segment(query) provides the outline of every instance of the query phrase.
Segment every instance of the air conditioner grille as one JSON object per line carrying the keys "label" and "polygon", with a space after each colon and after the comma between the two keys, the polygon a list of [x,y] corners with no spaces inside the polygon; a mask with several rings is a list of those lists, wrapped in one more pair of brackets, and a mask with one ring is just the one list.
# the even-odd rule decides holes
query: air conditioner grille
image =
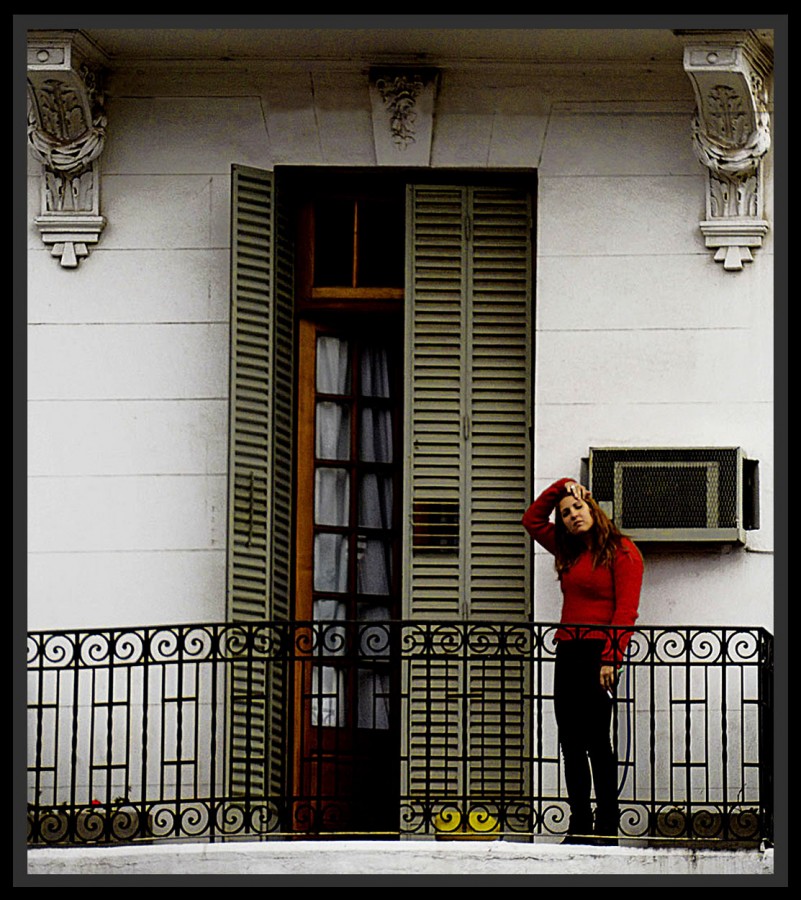
{"label": "air conditioner grille", "polygon": [[707,483],[714,471],[702,463],[694,466],[685,464],[669,467],[663,465],[645,466],[639,464],[619,467],[615,494],[621,498],[620,504],[615,503],[615,509],[620,511],[621,524],[624,529],[647,528],[694,528],[723,527],[717,496],[707,489]]}
{"label": "air conditioner grille", "polygon": [[612,510],[615,521],[624,531],[642,529],[729,529],[738,527],[738,450],[730,448],[635,448],[637,449],[592,450],[591,473],[591,486],[594,498],[605,508]]}

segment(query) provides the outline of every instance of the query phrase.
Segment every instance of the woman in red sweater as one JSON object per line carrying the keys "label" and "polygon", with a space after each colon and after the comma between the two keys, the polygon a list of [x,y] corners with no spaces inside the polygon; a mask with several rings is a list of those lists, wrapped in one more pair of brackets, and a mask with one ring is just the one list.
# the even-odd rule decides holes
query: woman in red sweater
{"label": "woman in red sweater", "polygon": [[[558,629],[554,681],[554,703],[570,811],[567,843],[615,843],[619,824],[617,760],[610,739],[612,700],[619,670],[637,617],[643,573],[643,559],[635,544],[618,530],[585,488],[573,479],[561,478],[545,490],[526,511],[522,521],[529,534],[555,557],[555,565],[563,596],[560,624],[567,627]],[[591,785],[595,785],[596,811],[594,824],[591,803]],[[606,628],[578,627],[600,625]]]}

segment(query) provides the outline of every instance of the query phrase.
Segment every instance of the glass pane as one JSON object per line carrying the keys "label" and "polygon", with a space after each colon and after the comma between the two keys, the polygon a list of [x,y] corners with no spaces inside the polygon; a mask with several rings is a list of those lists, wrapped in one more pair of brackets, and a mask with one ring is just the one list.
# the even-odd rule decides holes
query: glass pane
{"label": "glass pane", "polygon": [[363,475],[360,481],[359,506],[359,525],[368,528],[389,529],[392,524],[393,498],[393,485],[391,476],[370,473]]}
{"label": "glass pane", "polygon": [[347,341],[335,336],[321,335],[317,337],[316,366],[316,389],[318,393],[346,395],[350,393],[351,388],[350,379],[349,346]]}
{"label": "glass pane", "polygon": [[345,404],[327,401],[319,401],[316,406],[315,453],[318,459],[350,460],[350,408]]}
{"label": "glass pane", "polygon": [[359,728],[384,730],[389,728],[390,677],[387,673],[364,669],[358,669],[358,701],[357,720]]}
{"label": "glass pane", "polygon": [[338,468],[330,468],[322,467],[315,470],[315,492],[314,496],[315,512],[315,523],[319,525],[340,526],[347,526],[349,519],[349,475],[347,470]]}
{"label": "glass pane", "polygon": [[314,541],[313,581],[315,591],[342,593],[347,590],[348,559],[348,543],[344,535],[321,533],[316,535]]}
{"label": "glass pane", "polygon": [[332,667],[315,667],[312,673],[312,685],[311,722],[313,726],[336,727],[343,727],[345,723],[345,712],[344,673]]}
{"label": "glass pane", "polygon": [[[346,646],[346,631],[344,626],[330,624],[319,625],[315,629],[316,638],[314,652],[321,655],[331,656],[344,654]],[[314,601],[313,616],[315,622],[323,623],[342,622],[346,619],[347,611],[346,604],[336,599],[319,599]]]}
{"label": "glass pane", "polygon": [[352,286],[353,276],[353,254],[354,202],[350,199],[328,198],[319,200],[315,206],[315,231],[314,274],[313,281],[315,286]]}
{"label": "glass pane", "polygon": [[365,347],[362,352],[360,363],[360,383],[362,396],[386,398],[390,397],[389,364],[389,358],[385,347]]}
{"label": "glass pane", "polygon": [[360,594],[389,594],[391,581],[391,547],[388,541],[366,538],[362,535],[358,539],[357,579],[357,589]]}
{"label": "glass pane", "polygon": [[[357,719],[359,728],[385,729],[389,728],[389,709],[390,681],[389,674],[381,669],[365,666],[358,669],[358,696]],[[382,623],[390,622],[390,612],[388,606],[360,604],[357,610],[357,616],[360,623],[359,632],[359,654],[365,661],[386,659],[390,653],[390,628]]]}
{"label": "glass pane", "polygon": [[358,205],[358,262],[357,285],[362,286],[402,287],[404,282],[405,224],[403,201],[399,199],[361,199]]}
{"label": "glass pane", "polygon": [[362,410],[360,418],[359,455],[360,460],[368,462],[392,462],[393,458],[392,435],[392,422],[390,409],[375,409],[368,407]]}
{"label": "glass pane", "polygon": [[357,608],[357,615],[359,623],[359,654],[364,657],[376,658],[389,656],[390,651],[390,626],[379,624],[390,622],[389,606],[369,604],[359,604]]}

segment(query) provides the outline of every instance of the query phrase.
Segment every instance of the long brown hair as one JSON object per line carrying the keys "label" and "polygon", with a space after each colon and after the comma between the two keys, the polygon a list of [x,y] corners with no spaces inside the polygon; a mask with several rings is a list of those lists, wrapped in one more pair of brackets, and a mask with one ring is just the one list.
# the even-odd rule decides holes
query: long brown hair
{"label": "long brown hair", "polygon": [[[594,523],[590,533],[589,549],[592,556],[593,569],[602,565],[611,566],[615,555],[625,536],[601,508],[592,496],[586,495],[583,500],[590,509]],[[570,534],[565,525],[559,512],[559,505],[564,498],[572,495],[565,489],[557,499],[555,522],[555,538],[556,542],[555,565],[559,577],[570,568],[588,547],[583,538]]]}

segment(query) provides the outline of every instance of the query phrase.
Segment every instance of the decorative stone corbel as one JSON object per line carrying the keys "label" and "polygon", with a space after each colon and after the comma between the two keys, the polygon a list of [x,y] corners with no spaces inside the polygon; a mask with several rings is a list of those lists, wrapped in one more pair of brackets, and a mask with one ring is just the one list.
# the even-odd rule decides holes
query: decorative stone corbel
{"label": "decorative stone corbel", "polygon": [[768,83],[772,70],[772,53],[750,32],[694,32],[684,51],[684,68],[693,85],[697,106],[692,128],[693,145],[696,155],[707,171],[706,219],[699,224],[707,246],[715,251],[714,259],[730,271],[742,270],[744,262],[753,262],[752,250],[760,247],[769,227],[763,216],[763,173],[762,160],[770,146]]}
{"label": "decorative stone corbel", "polygon": [[82,258],[88,255],[90,246],[97,243],[106,223],[100,212],[99,158],[103,150],[106,134],[106,121],[101,83],[103,69],[94,50],[77,32],[29,32],[27,47],[28,143],[34,157],[43,164],[41,212],[34,220],[44,242],[64,268],[76,268]]}
{"label": "decorative stone corbel", "polygon": [[434,107],[439,74],[438,70],[427,68],[396,67],[381,69],[370,69],[369,82],[376,160],[379,165],[398,165],[429,166],[433,127]]}

